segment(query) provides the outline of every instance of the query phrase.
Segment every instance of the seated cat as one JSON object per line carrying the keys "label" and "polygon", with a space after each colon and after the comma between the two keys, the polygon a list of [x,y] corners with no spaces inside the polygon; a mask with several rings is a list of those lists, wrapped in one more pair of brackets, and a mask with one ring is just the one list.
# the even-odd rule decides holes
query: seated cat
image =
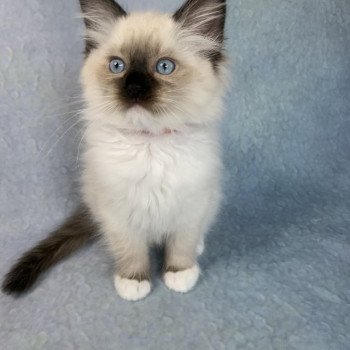
{"label": "seated cat", "polygon": [[115,259],[114,285],[118,294],[126,300],[138,300],[147,296],[151,289],[149,248],[153,245],[164,245],[164,282],[168,288],[177,292],[187,292],[195,286],[200,272],[196,257],[204,250],[204,238],[218,211],[221,196],[220,183],[222,168],[218,124],[220,120],[227,73],[223,46],[226,5],[224,0],[189,0],[172,15],[148,12],[128,14],[121,6],[112,0],[79,0],[86,29],[86,45],[81,77],[85,107],[82,117],[85,123],[82,183],[82,206],[71,218],[47,238],[21,257],[4,279],[3,290],[9,293],[22,293],[32,286],[40,274],[96,236],[100,238]]}

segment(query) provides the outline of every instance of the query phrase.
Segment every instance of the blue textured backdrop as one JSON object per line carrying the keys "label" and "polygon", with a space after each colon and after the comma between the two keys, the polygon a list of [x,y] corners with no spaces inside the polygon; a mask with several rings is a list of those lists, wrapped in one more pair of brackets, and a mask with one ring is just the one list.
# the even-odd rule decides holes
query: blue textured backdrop
{"label": "blue textured backdrop", "polygon": [[[118,298],[113,288],[111,262],[98,245],[88,248],[56,267],[38,287],[26,297],[16,300],[0,295],[0,342],[3,350],[42,349],[251,349],[344,350],[350,348],[350,197],[350,2],[346,0],[233,0],[228,2],[227,49],[232,58],[232,88],[227,100],[227,113],[223,129],[226,167],[226,200],[220,217],[207,243],[207,251],[202,258],[203,276],[195,290],[187,295],[178,295],[167,290],[157,277],[154,282],[154,291],[145,301],[129,303]],[[78,77],[82,59],[81,22],[76,16],[78,7],[75,1],[34,0],[2,0],[0,6],[0,89],[1,229],[0,274],[4,273],[16,257],[63,220],[77,203],[78,147],[81,135],[75,114],[80,105]],[[180,1],[124,1],[129,9],[145,8],[171,10],[176,8]]]}

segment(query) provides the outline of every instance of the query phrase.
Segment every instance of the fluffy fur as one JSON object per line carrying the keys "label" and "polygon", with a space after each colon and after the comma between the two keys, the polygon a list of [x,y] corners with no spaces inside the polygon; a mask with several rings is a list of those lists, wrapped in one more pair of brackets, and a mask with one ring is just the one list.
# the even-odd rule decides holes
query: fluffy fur
{"label": "fluffy fur", "polygon": [[[86,124],[82,182],[83,200],[93,219],[99,226],[102,237],[116,261],[115,287],[119,295],[128,300],[139,300],[151,291],[150,274],[149,247],[154,244],[165,244],[164,280],[167,286],[175,291],[186,292],[194,286],[199,276],[199,268],[196,261],[198,252],[203,251],[203,240],[218,211],[221,195],[220,188],[221,162],[217,123],[221,115],[222,99],[225,88],[225,61],[222,52],[225,11],[225,1],[213,0],[189,0],[173,16],[159,13],[136,13],[127,15],[123,9],[111,0],[80,1],[86,26],[86,57],[81,77],[86,107],[83,117]],[[137,84],[145,84],[149,90],[142,99],[132,100],[123,94],[131,74],[137,74],[140,78]],[[154,68],[158,59],[163,57],[170,58],[176,63],[176,70],[168,76],[158,74]],[[109,61],[114,57],[123,58],[127,69],[118,75],[112,74],[108,69]]]}
{"label": "fluffy fur", "polygon": [[65,223],[56,230],[51,233],[51,235],[39,242],[34,248],[23,255],[7,274],[2,285],[2,290],[6,293],[20,294],[26,291],[34,285],[37,280],[38,276],[47,270],[59,261],[69,256],[75,251],[96,237],[95,234],[97,230],[95,223],[91,220],[91,216],[86,208],[82,207],[77,210]]}

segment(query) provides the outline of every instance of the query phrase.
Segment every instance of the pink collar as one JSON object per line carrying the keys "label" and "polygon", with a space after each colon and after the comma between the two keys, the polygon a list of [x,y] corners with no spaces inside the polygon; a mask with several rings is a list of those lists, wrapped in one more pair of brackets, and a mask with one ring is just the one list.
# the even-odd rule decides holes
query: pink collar
{"label": "pink collar", "polygon": [[176,133],[178,132],[175,130],[168,129],[164,129],[161,133],[157,134],[155,134],[147,130],[143,130],[139,133],[143,135],[153,136],[166,135]]}
{"label": "pink collar", "polygon": [[119,129],[119,131],[126,135],[142,135],[152,137],[169,135],[176,134],[179,132],[176,130],[167,128],[158,133],[155,133],[148,130],[140,130],[136,131],[131,129]]}

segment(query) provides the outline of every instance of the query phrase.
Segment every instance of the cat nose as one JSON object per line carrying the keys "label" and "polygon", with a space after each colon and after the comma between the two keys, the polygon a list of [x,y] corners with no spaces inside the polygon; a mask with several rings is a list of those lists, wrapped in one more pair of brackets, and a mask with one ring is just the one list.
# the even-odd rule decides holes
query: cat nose
{"label": "cat nose", "polygon": [[148,93],[150,89],[150,84],[149,79],[145,73],[135,71],[129,73],[125,80],[124,88],[126,93],[129,98],[137,100],[146,98]]}
{"label": "cat nose", "polygon": [[143,88],[140,84],[134,83],[132,84],[130,84],[126,87],[129,97],[134,98],[138,98],[142,95],[143,89]]}

